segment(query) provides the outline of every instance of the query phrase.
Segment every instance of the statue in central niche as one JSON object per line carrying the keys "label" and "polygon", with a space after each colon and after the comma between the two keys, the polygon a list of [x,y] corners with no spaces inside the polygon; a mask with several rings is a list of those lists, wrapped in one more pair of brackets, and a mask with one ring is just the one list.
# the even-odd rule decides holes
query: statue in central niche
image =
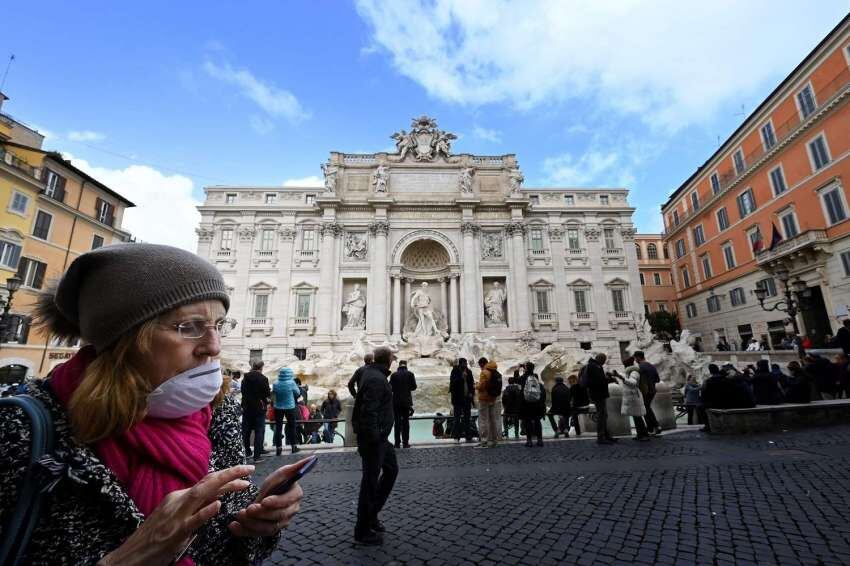
{"label": "statue in central niche", "polygon": [[404,339],[413,346],[420,356],[430,356],[441,348],[443,340],[449,336],[446,330],[445,318],[442,313],[432,308],[432,300],[428,293],[428,282],[422,282],[419,287],[410,295],[410,312],[404,328]]}

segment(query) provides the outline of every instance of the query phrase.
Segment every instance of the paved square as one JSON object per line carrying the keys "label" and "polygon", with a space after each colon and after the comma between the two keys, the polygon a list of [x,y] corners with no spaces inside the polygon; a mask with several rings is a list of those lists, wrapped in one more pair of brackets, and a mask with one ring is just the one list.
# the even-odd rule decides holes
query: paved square
{"label": "paved square", "polygon": [[[615,446],[597,446],[593,441],[549,441],[542,449],[513,444],[489,450],[460,446],[399,450],[400,477],[381,517],[388,530],[383,547],[354,546],[352,538],[361,463],[356,453],[322,454],[316,470],[301,483],[306,494],[300,514],[267,564],[611,564],[850,564],[850,425],[798,432],[718,438],[691,431],[672,434],[645,444],[623,439]],[[261,474],[294,457],[271,458],[258,467]]]}

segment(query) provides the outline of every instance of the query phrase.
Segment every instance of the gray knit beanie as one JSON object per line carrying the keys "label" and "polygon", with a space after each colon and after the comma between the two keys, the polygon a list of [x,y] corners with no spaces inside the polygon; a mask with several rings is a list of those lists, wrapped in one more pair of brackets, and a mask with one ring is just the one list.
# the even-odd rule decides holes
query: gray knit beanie
{"label": "gray knit beanie", "polygon": [[161,245],[133,243],[106,246],[83,254],[74,260],[60,281],[54,293],[48,293],[42,296],[36,309],[36,320],[58,338],[71,340],[79,337],[93,345],[98,352],[108,348],[125,333],[144,322],[180,306],[204,300],[219,300],[229,309],[229,298],[222,276],[212,264],[193,253],[177,248]]}

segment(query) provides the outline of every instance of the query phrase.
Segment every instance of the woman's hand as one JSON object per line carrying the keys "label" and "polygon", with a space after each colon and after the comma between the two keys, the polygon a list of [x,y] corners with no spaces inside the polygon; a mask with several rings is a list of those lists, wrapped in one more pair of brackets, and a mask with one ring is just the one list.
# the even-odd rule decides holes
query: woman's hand
{"label": "woman's hand", "polygon": [[240,465],[209,474],[191,488],[175,491],[168,494],[138,529],[117,549],[99,561],[98,566],[108,566],[114,564],[152,566],[158,564],[168,564],[186,545],[197,530],[218,513],[221,505],[219,498],[226,493],[243,490],[249,486],[250,482],[241,478],[249,475],[255,470],[253,465]]}
{"label": "woman's hand", "polygon": [[294,474],[296,470],[307,462],[310,458],[305,458],[295,464],[281,467],[267,477],[260,488],[260,492],[254,503],[236,513],[236,520],[229,524],[230,531],[236,536],[246,537],[269,536],[275,535],[282,529],[288,526],[293,517],[299,510],[303,492],[297,482],[291,489],[282,495],[266,495],[279,484]]}

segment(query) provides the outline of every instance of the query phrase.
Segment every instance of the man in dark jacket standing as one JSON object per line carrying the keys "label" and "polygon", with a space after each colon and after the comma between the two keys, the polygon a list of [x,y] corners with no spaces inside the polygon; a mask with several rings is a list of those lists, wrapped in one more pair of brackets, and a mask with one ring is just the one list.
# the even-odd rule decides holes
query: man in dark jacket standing
{"label": "man in dark jacket standing", "polygon": [[347,386],[352,398],[356,397],[359,385],[363,372],[367,366],[373,363],[373,354],[368,353],[364,355],[364,365],[359,367],[353,374],[348,383]]}
{"label": "man in dark jacket standing", "polygon": [[473,376],[465,358],[459,358],[457,365],[451,370],[449,390],[454,413],[453,434],[456,442],[460,442],[461,430],[465,436],[467,442],[472,442],[472,437],[470,425],[471,411],[475,389]]}
{"label": "man in dark jacket standing", "polygon": [[842,327],[838,331],[833,343],[841,348],[846,355],[850,356],[850,319],[845,319],[842,324]]}
{"label": "man in dark jacket standing", "polygon": [[590,358],[583,371],[582,384],[586,386],[591,402],[595,405],[597,420],[597,444],[612,444],[617,441],[610,435],[607,426],[607,398],[609,397],[608,382],[603,366],[607,360],[607,356],[603,353],[599,353],[594,357]]}
{"label": "man in dark jacket standing", "polygon": [[569,437],[569,420],[571,412],[571,395],[570,388],[565,384],[562,375],[555,378],[555,384],[551,391],[551,405],[548,417],[554,432],[554,437],[558,438],[560,434],[564,434],[565,437]]}
{"label": "man in dark jacket standing", "polygon": [[[267,402],[270,400],[271,391],[268,379],[262,373],[263,361],[252,362],[252,370],[245,374],[241,387],[243,412],[242,417],[242,435],[247,457],[253,456],[255,464],[262,460]],[[250,440],[252,432],[254,436],[254,449],[252,453]]]}
{"label": "man in dark jacket standing", "polygon": [[660,382],[660,377],[656,368],[653,364],[647,361],[642,351],[634,351],[633,357],[639,368],[640,377],[639,388],[643,397],[646,412],[645,419],[646,425],[650,434],[658,437],[661,433],[661,427],[651,406],[653,400],[656,394],[656,384]]}
{"label": "man in dark jacket standing", "polygon": [[362,462],[362,475],[354,536],[356,542],[367,545],[377,545],[383,543],[382,534],[385,529],[377,517],[391,492],[398,473],[398,467],[394,449],[388,438],[394,424],[393,409],[393,393],[387,378],[392,359],[392,353],[389,348],[382,347],[375,349],[373,363],[365,367],[362,373],[354,406],[352,418],[357,436],[358,449]]}
{"label": "man in dark jacket standing", "polygon": [[395,448],[409,448],[409,432],[410,428],[409,419],[413,412],[412,392],[417,387],[414,374],[408,370],[406,360],[399,361],[398,369],[390,376],[390,383],[393,397],[394,431]]}

